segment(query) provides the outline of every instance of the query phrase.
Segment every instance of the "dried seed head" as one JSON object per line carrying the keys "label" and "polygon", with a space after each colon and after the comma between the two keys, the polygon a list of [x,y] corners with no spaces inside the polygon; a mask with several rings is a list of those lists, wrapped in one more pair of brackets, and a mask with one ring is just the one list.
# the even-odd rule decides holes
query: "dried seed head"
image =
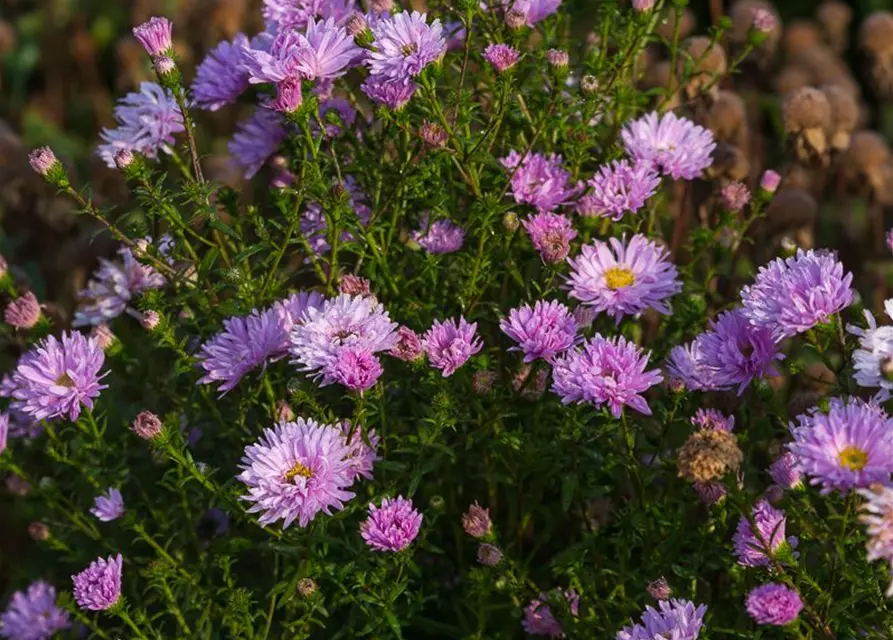
{"label": "dried seed head", "polygon": [[886,11],[876,11],[868,16],[861,25],[859,33],[859,43],[861,48],[872,56],[879,56],[893,50],[893,13]]}
{"label": "dried seed head", "polygon": [[784,96],[793,91],[810,86],[812,75],[808,70],[798,65],[787,65],[780,70],[776,75],[773,83],[776,91],[779,95]]}
{"label": "dried seed head", "polygon": [[715,139],[719,142],[729,142],[735,145],[743,145],[747,140],[747,120],[745,104],[739,95],[730,91],[720,91],[717,96],[707,115],[706,126],[713,131]]}
{"label": "dried seed head", "polygon": [[813,85],[839,85],[849,90],[857,98],[861,95],[861,90],[857,81],[853,78],[847,65],[829,48],[822,45],[810,49],[796,56],[796,63],[808,71]]}
{"label": "dried seed head", "polygon": [[816,201],[808,192],[786,186],[784,190],[778,193],[768,207],[766,213],[765,223],[767,234],[774,235],[787,230],[794,229],[813,224],[817,216],[818,208]]}
{"label": "dried seed head", "polygon": [[50,529],[45,523],[38,521],[33,521],[28,526],[28,532],[31,538],[36,541],[46,541],[50,536]]}
{"label": "dried seed head", "polygon": [[814,47],[820,46],[822,42],[820,33],[816,27],[812,22],[804,20],[795,20],[785,27],[783,38],[783,43],[784,49],[788,56],[794,57]]}
{"label": "dried seed head", "polygon": [[738,446],[736,437],[731,433],[723,431],[698,431],[693,433],[679,451],[677,466],[679,475],[688,479],[693,482],[710,483],[719,480],[729,473],[735,472],[739,469],[744,456]]}
{"label": "dried seed head", "polygon": [[834,50],[839,53],[847,48],[849,37],[849,29],[853,14],[852,8],[847,4],[838,0],[825,0],[817,11],[816,16],[821,25],[826,39]]}
{"label": "dried seed head", "polygon": [[297,584],[297,591],[301,596],[306,598],[311,596],[317,591],[317,584],[310,578],[301,578]]}
{"label": "dried seed head", "polygon": [[838,150],[846,150],[850,143],[851,135],[858,123],[860,115],[859,105],[855,98],[845,89],[836,85],[829,85],[821,88],[831,108],[831,120],[830,127],[832,147]]}
{"label": "dried seed head", "polygon": [[713,163],[707,170],[707,175],[712,178],[724,178],[734,181],[742,181],[746,179],[750,172],[750,163],[742,150],[728,143],[721,142],[717,144],[712,154],[713,159]]}
{"label": "dried seed head", "polygon": [[889,161],[891,156],[889,147],[885,139],[875,131],[867,130],[861,130],[852,134],[849,147],[843,165],[846,173],[850,175],[865,175]]}
{"label": "dried seed head", "polygon": [[820,91],[810,87],[806,87],[787,94],[784,98],[782,107],[784,126],[787,134],[796,134],[811,129],[820,129],[824,131],[828,131],[831,121],[831,107],[825,95]]}
{"label": "dried seed head", "polygon": [[490,393],[497,378],[497,374],[492,371],[483,370],[475,373],[472,379],[472,389],[475,394],[483,396]]}

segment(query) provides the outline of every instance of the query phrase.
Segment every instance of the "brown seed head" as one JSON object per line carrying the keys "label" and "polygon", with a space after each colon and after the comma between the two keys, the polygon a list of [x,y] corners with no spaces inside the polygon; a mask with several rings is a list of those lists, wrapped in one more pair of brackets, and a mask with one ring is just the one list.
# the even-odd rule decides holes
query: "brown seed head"
{"label": "brown seed head", "polygon": [[698,431],[693,433],[679,451],[677,466],[679,475],[693,482],[707,483],[719,480],[729,473],[736,472],[739,468],[744,457],[738,446],[736,437],[731,433],[723,431]]}
{"label": "brown seed head", "polygon": [[722,142],[730,142],[736,145],[740,145],[747,141],[741,138],[746,137],[747,127],[746,109],[743,99],[737,94],[730,91],[720,91],[717,96],[707,115],[706,126],[713,131],[716,140]]}
{"label": "brown seed head", "polygon": [[876,11],[868,16],[863,22],[859,31],[859,43],[861,48],[871,55],[877,56],[885,53],[893,49],[893,13],[886,11]]}
{"label": "brown seed head", "polygon": [[796,56],[805,51],[821,44],[821,35],[818,29],[812,22],[805,20],[795,20],[785,27],[783,38],[783,44],[785,53],[789,56]]}
{"label": "brown seed head", "polygon": [[773,82],[776,91],[779,95],[784,96],[793,91],[810,86],[812,75],[808,70],[798,65],[787,65],[777,73]]}
{"label": "brown seed head", "polygon": [[794,229],[813,224],[817,216],[818,208],[815,199],[807,192],[800,189],[787,187],[777,194],[767,209],[765,223],[767,231],[770,235],[774,235],[785,230]]}
{"label": "brown seed head", "polygon": [[782,106],[784,126],[787,133],[794,134],[811,129],[829,130],[831,120],[831,107],[825,95],[819,90],[808,87],[797,90],[786,95]]}
{"label": "brown seed head", "polygon": [[847,48],[849,37],[849,29],[853,14],[852,9],[849,5],[838,0],[825,0],[817,11],[816,16],[821,25],[826,39],[835,51],[842,52]]}

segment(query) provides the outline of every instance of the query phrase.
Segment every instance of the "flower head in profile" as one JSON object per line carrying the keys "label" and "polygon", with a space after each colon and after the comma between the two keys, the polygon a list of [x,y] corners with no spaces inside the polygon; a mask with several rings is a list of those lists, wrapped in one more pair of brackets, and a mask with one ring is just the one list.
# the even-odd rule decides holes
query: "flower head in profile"
{"label": "flower head in profile", "polygon": [[[851,325],[847,325],[847,331],[859,337],[859,347],[853,351],[854,382],[863,387],[878,388],[875,399],[882,402],[893,396],[893,325],[879,326],[870,311],[866,310],[864,312],[868,327],[864,329]],[[885,309],[887,316],[893,318],[893,299],[885,301]]]}
{"label": "flower head in profile", "polygon": [[570,203],[578,194],[583,185],[570,185],[571,173],[564,168],[562,156],[555,154],[547,156],[540,153],[529,153],[524,156],[512,150],[508,155],[499,161],[510,175],[513,197],[517,203],[530,205],[541,211],[552,211],[561,205]]}
{"label": "flower head in profile", "polygon": [[[861,514],[858,519],[866,526],[868,541],[866,546],[868,562],[882,560],[891,567],[891,578],[893,578],[893,488],[880,484],[875,484],[868,488],[856,490],[866,500],[861,506]],[[893,597],[893,580],[886,590],[886,597]]]}
{"label": "flower head in profile", "polygon": [[225,40],[209,51],[197,68],[191,88],[194,101],[197,108],[215,111],[226,105],[233,104],[249,87],[249,75],[242,67],[243,52],[249,45],[249,39],[239,32],[230,42]]}
{"label": "flower head in profile", "polygon": [[547,302],[539,299],[532,308],[528,303],[516,309],[510,310],[508,317],[500,322],[500,328],[519,345],[509,349],[524,352],[524,362],[531,362],[539,358],[550,361],[556,356],[573,346],[577,336],[577,322],[566,306],[554,300]]}
{"label": "flower head in profile", "polygon": [[459,226],[447,219],[440,219],[429,223],[429,219],[426,214],[420,221],[420,229],[412,232],[410,238],[428,252],[435,255],[453,253],[460,250],[463,245],[465,237],[465,231]]}
{"label": "flower head in profile", "polygon": [[756,528],[756,533],[748,519],[743,516],[739,519],[736,531],[733,537],[733,545],[740,565],[750,567],[770,565],[770,559],[766,552],[777,553],[785,543],[794,549],[797,545],[797,538],[785,539],[785,531],[786,519],[784,512],[773,507],[766,500],[760,500],[753,506],[752,515]]}
{"label": "flower head in profile", "polygon": [[424,355],[424,351],[422,341],[420,337],[417,333],[405,326],[400,326],[397,332],[397,340],[395,345],[390,351],[390,355],[406,362],[412,362],[419,359]]}
{"label": "flower head in profile", "polygon": [[649,355],[644,353],[633,343],[620,336],[608,339],[596,334],[593,338],[583,343],[582,348],[572,350],[554,361],[552,390],[561,397],[564,404],[577,403],[588,403],[598,406],[607,405],[614,417],[619,418],[625,405],[648,416],[652,413],[642,393],[663,379],[659,370],[646,371]]}
{"label": "flower head in profile", "polygon": [[716,385],[713,379],[713,372],[706,365],[701,340],[702,336],[699,336],[689,343],[672,347],[666,365],[668,375],[671,381],[680,383],[686,388],[693,391],[699,391],[715,389]]}
{"label": "flower head in profile", "polygon": [[533,215],[522,222],[534,247],[539,253],[544,263],[549,264],[556,264],[566,259],[570,250],[570,242],[578,235],[571,222],[567,216],[544,211]]}
{"label": "flower head in profile", "polygon": [[61,340],[52,335],[45,338],[21,357],[4,390],[12,399],[10,407],[36,420],[46,420],[67,416],[72,422],[79,417],[82,405],[92,410],[94,400],[106,386],[100,383],[107,372],[99,373],[105,361],[105,354],[95,341],[78,332],[63,332]]}
{"label": "flower head in profile", "polygon": [[4,612],[0,616],[0,636],[14,640],[47,640],[59,632],[71,627],[68,613],[56,604],[56,589],[44,581],[36,581],[30,585],[26,591],[18,591],[13,594]]}
{"label": "flower head in profile", "polygon": [[786,626],[796,620],[803,607],[803,602],[798,592],[781,583],[769,583],[756,588],[749,592],[746,598],[746,609],[751,618],[760,625]]}
{"label": "flower head in profile", "polygon": [[726,416],[715,409],[698,409],[691,421],[692,425],[699,429],[708,430],[717,430],[730,432],[733,431],[735,424],[735,416]]}
{"label": "flower head in profile", "polygon": [[463,316],[458,319],[449,319],[443,322],[436,320],[423,337],[423,347],[433,368],[441,369],[443,377],[449,377],[471,357],[482,349],[482,343],[477,335],[477,323],[468,323]]}
{"label": "flower head in profile", "polygon": [[374,463],[379,459],[377,452],[380,439],[373,428],[364,434],[362,428],[358,425],[354,428],[346,421],[341,424],[345,444],[348,448],[347,456],[350,466],[350,472],[354,480],[361,477],[371,480]]}
{"label": "flower head in profile", "polygon": [[814,409],[789,424],[794,441],[787,448],[795,455],[797,468],[810,478],[810,484],[820,485],[823,495],[835,490],[845,493],[853,488],[865,488],[875,483],[888,483],[893,472],[893,420],[880,407],[855,398],[846,400],[831,398],[828,414]]}
{"label": "flower head in profile", "polygon": [[612,237],[609,243],[598,241],[583,246],[578,257],[568,261],[572,269],[568,281],[570,296],[588,305],[598,312],[606,312],[619,323],[624,315],[638,315],[649,307],[665,315],[671,312],[666,300],[683,289],[675,267],[670,260],[667,250],[637,233],[626,243]]}
{"label": "flower head in profile", "polygon": [[530,601],[524,611],[524,617],[522,621],[522,627],[527,634],[548,636],[552,638],[563,638],[564,634],[561,625],[554,616],[550,604],[556,606],[560,604],[559,598],[564,598],[572,616],[577,616],[579,609],[579,596],[573,588],[565,591],[557,589],[549,593],[541,593],[538,598]]}
{"label": "flower head in profile", "polygon": [[630,163],[626,160],[620,160],[604,166],[587,182],[589,190],[580,200],[576,209],[582,216],[598,216],[620,221],[626,213],[637,213],[645,204],[647,200],[656,194],[661,182],[660,177],[650,164],[641,162]]}
{"label": "flower head in profile", "polygon": [[703,618],[707,609],[706,605],[695,606],[692,602],[680,599],[671,599],[658,601],[658,609],[648,606],[642,616],[640,623],[625,627],[617,633],[616,640],[656,640],[660,637],[675,640],[695,640],[699,635],[703,625]]}
{"label": "flower head in profile", "polygon": [[332,509],[341,510],[346,502],[355,496],[348,490],[356,477],[355,451],[347,445],[342,428],[318,423],[311,419],[298,418],[295,422],[285,422],[265,431],[259,441],[246,447],[240,466],[242,471],[237,478],[249,489],[243,500],[253,503],[247,511],[260,514],[259,523],[264,526],[281,520],[283,530],[296,521],[303,528],[321,512],[331,516]]}
{"label": "flower head in profile", "polygon": [[478,539],[483,538],[489,535],[492,529],[492,522],[489,515],[489,510],[482,507],[475,501],[468,509],[462,518],[463,528],[468,535]]}
{"label": "flower head in profile", "polygon": [[94,561],[82,572],[72,576],[74,598],[79,607],[84,610],[97,611],[106,610],[114,606],[120,600],[123,558],[120,553],[107,559],[100,558]]}
{"label": "flower head in profile", "polygon": [[274,110],[263,108],[258,108],[251,117],[237,125],[236,132],[228,145],[228,149],[235,163],[243,169],[246,180],[252,178],[277,151],[287,135],[284,118]]}
{"label": "flower head in profile", "polygon": [[10,419],[9,413],[0,412],[0,456],[6,450],[8,442]]}
{"label": "flower head in profile", "polygon": [[802,486],[802,474],[798,466],[796,456],[790,452],[786,452],[774,462],[773,462],[768,471],[773,481],[779,486],[785,489],[793,489]]}
{"label": "flower head in profile", "polygon": [[417,88],[416,84],[409,77],[401,78],[392,78],[381,75],[372,75],[360,86],[364,93],[376,104],[391,110],[399,110],[409,102],[414,95]]}
{"label": "flower head in profile", "polygon": [[94,506],[89,512],[102,522],[108,522],[113,521],[121,517],[124,513],[125,508],[122,495],[118,489],[110,488],[106,493],[96,497]]}
{"label": "flower head in profile", "polygon": [[35,295],[30,291],[24,293],[7,305],[4,311],[3,318],[5,322],[17,328],[24,329],[28,329],[34,327],[39,320],[41,315],[40,304]]}
{"label": "flower head in profile", "polygon": [[423,517],[413,506],[412,501],[399,496],[395,499],[384,498],[380,507],[369,504],[369,516],[360,526],[361,535],[365,542],[373,551],[388,552],[398,552],[409,546],[418,535]]}
{"label": "flower head in profile", "polygon": [[518,61],[520,57],[520,52],[511,45],[501,44],[491,44],[486,47],[483,53],[484,58],[491,63],[498,73],[502,73],[513,67]]}
{"label": "flower head in profile", "polygon": [[374,49],[369,52],[367,61],[371,75],[382,75],[394,79],[402,79],[419,75],[426,66],[438,60],[445,54],[447,49],[440,20],[434,20],[429,26],[426,13],[404,11],[378,21],[372,27]]}
{"label": "flower head in profile", "polygon": [[716,145],[711,132],[687,119],[678,117],[670,111],[659,117],[657,112],[653,112],[626,125],[621,134],[627,154],[635,161],[649,164],[663,173],[677,179],[682,178],[690,180],[700,177],[703,171],[713,163],[712,153]]}
{"label": "flower head in profile", "polygon": [[851,285],[853,277],[851,273],[844,273],[843,265],[828,251],[798,250],[795,256],[785,259],[779,258],[760,268],[753,285],[742,288],[742,302],[744,314],[752,324],[769,329],[776,341],[804,332],[821,323],[827,322],[835,314],[853,303],[855,293]]}

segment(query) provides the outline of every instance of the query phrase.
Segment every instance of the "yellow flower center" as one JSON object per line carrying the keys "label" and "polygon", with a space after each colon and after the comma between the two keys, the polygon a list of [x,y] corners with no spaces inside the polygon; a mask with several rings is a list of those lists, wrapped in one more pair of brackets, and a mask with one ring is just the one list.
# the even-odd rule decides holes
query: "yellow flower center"
{"label": "yellow flower center", "polygon": [[75,386],[74,382],[66,372],[63,372],[61,376],[56,380],[56,385],[65,387],[70,388],[74,388]]}
{"label": "yellow flower center", "polygon": [[299,462],[295,462],[294,466],[284,475],[286,481],[290,481],[299,476],[310,479],[313,475],[313,471]]}
{"label": "yellow flower center", "polygon": [[851,446],[842,450],[839,455],[839,460],[841,465],[854,471],[858,471],[864,468],[868,461],[868,456],[866,452],[861,449]]}
{"label": "yellow flower center", "polygon": [[633,273],[630,269],[622,267],[612,267],[605,272],[605,281],[608,287],[614,290],[630,286],[635,283],[635,277]]}

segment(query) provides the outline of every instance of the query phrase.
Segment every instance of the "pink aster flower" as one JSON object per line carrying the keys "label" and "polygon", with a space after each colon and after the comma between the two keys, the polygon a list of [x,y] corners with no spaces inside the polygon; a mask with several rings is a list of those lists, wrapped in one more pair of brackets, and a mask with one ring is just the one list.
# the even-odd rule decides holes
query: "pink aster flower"
{"label": "pink aster flower", "polygon": [[172,50],[172,33],[173,23],[165,17],[152,17],[150,20],[136,27],[132,30],[133,34],[150,56],[155,57],[164,55],[168,53]]}
{"label": "pink aster flower", "polygon": [[631,163],[625,160],[620,160],[604,166],[587,183],[590,189],[579,201],[577,211],[584,216],[597,216],[610,218],[615,221],[621,220],[626,213],[635,213],[645,205],[646,201],[656,193],[661,181],[659,176],[649,163]]}
{"label": "pink aster flower", "polygon": [[493,567],[498,566],[503,558],[503,553],[497,546],[487,543],[481,543],[478,548],[477,555],[478,562],[484,566]]}
{"label": "pink aster flower", "polygon": [[752,514],[756,529],[755,533],[748,519],[743,516],[739,520],[736,531],[733,537],[733,543],[738,560],[738,564],[749,567],[766,566],[770,564],[770,560],[767,555],[767,551],[777,554],[786,543],[792,549],[797,546],[797,539],[792,537],[785,540],[785,533],[786,518],[784,512],[773,507],[766,500],[760,500],[754,505]]}
{"label": "pink aster flower", "polygon": [[35,295],[31,292],[26,292],[8,304],[4,311],[3,317],[5,322],[17,328],[26,329],[34,327],[40,319],[41,314],[40,305]]}
{"label": "pink aster flower", "polygon": [[510,11],[512,11],[523,16],[524,22],[528,26],[533,26],[547,17],[555,13],[561,3],[561,0],[515,0]]}
{"label": "pink aster flower", "polygon": [[82,572],[72,576],[74,598],[79,607],[84,610],[96,611],[107,610],[114,606],[120,600],[123,559],[120,553],[107,559],[100,558],[94,561]]}
{"label": "pink aster flower", "polygon": [[750,192],[746,185],[740,182],[733,182],[728,184],[721,190],[720,195],[722,201],[727,210],[733,212],[739,212],[747,205],[751,198]]}
{"label": "pink aster flower", "polygon": [[104,353],[94,341],[77,332],[64,332],[60,340],[53,336],[48,336],[20,358],[16,368],[8,380],[5,392],[12,398],[11,409],[19,411],[37,421],[57,418],[67,415],[72,422],[79,417],[82,405],[92,409],[94,400],[106,386],[99,383],[107,373],[100,373],[104,360]]}
{"label": "pink aster flower", "polygon": [[336,359],[332,365],[332,376],[335,381],[351,390],[362,392],[373,386],[384,371],[378,358],[364,348],[346,347],[338,351]]}
{"label": "pink aster flower", "polygon": [[753,589],[746,597],[746,608],[749,615],[760,625],[784,626],[796,620],[803,607],[803,603],[799,594],[785,585],[777,583],[769,583]]}
{"label": "pink aster flower", "polygon": [[843,266],[832,253],[826,251],[798,250],[796,255],[786,259],[779,258],[760,268],[753,285],[744,287],[741,294],[745,316],[755,325],[769,329],[776,341],[807,331],[817,324],[827,322],[835,314],[853,303],[855,293],[852,287],[852,274],[844,272]]}
{"label": "pink aster flower", "polygon": [[822,485],[821,493],[827,494],[834,490],[844,493],[853,488],[865,488],[874,483],[888,483],[893,472],[893,420],[880,407],[855,398],[847,400],[831,398],[828,414],[823,413],[816,408],[796,419],[789,426],[794,439],[787,447],[795,455],[797,468],[810,478],[811,485]]}
{"label": "pink aster flower", "polygon": [[679,292],[683,288],[667,249],[636,233],[626,245],[616,238],[610,238],[610,244],[599,241],[583,246],[580,255],[575,259],[568,260],[572,270],[568,280],[570,295],[599,312],[606,312],[619,323],[624,315],[638,315],[649,307],[665,315],[670,314],[670,309],[666,302],[667,298]]}
{"label": "pink aster flower", "polygon": [[360,86],[364,93],[377,105],[383,106],[391,110],[398,110],[407,104],[414,95],[417,87],[415,83],[409,77],[403,78],[391,78],[381,75],[377,76],[372,75]]}
{"label": "pink aster flower", "polygon": [[427,15],[423,13],[406,11],[375,22],[371,29],[374,35],[373,49],[369,52],[367,61],[372,75],[383,75],[393,79],[400,79],[417,76],[428,65],[440,59],[446,52],[446,41],[443,35],[443,29],[440,20],[434,20],[431,25],[426,24]]}
{"label": "pink aster flower", "polygon": [[726,416],[715,409],[698,409],[691,421],[692,425],[701,430],[714,430],[731,432],[734,428],[735,424],[735,420],[734,416]]}
{"label": "pink aster flower", "polygon": [[406,362],[412,362],[424,356],[424,351],[421,339],[417,333],[405,326],[400,326],[397,332],[397,340],[395,346],[389,351],[390,355]]}
{"label": "pink aster flower", "polygon": [[240,123],[228,147],[235,163],[245,170],[245,178],[251,179],[261,168],[277,151],[287,135],[285,127],[285,122],[281,115],[270,109],[258,108],[250,118]]}
{"label": "pink aster flower", "polygon": [[767,170],[762,174],[760,182],[760,189],[769,194],[774,194],[781,182],[781,176],[775,170]]}
{"label": "pink aster flower", "polygon": [[59,632],[71,628],[68,612],[56,605],[56,589],[44,581],[36,581],[30,585],[26,591],[18,591],[13,594],[8,604],[6,611],[0,614],[0,636],[14,640],[48,640]]}
{"label": "pink aster flower", "polygon": [[62,166],[51,147],[45,146],[35,149],[29,153],[29,165],[39,175],[46,178],[55,170]]}
{"label": "pink aster flower", "polygon": [[435,255],[453,253],[460,250],[464,242],[466,232],[460,227],[448,219],[440,219],[429,223],[429,217],[425,214],[420,221],[420,230],[412,232],[410,238],[428,252]]}
{"label": "pink aster flower", "polygon": [[484,50],[483,55],[493,66],[498,73],[502,73],[511,68],[517,63],[520,57],[519,51],[512,46],[501,44],[490,44]]}
{"label": "pink aster flower", "polygon": [[265,106],[277,112],[285,114],[290,114],[296,112],[300,107],[303,102],[303,96],[301,82],[301,78],[288,78],[276,84],[276,97],[266,102]]}
{"label": "pink aster flower", "polygon": [[564,404],[577,403],[589,403],[598,407],[606,404],[615,418],[619,418],[625,405],[645,415],[651,415],[651,410],[641,393],[663,380],[659,370],[646,371],[649,354],[645,354],[633,343],[620,336],[608,339],[596,334],[593,338],[583,343],[582,348],[573,350],[554,361],[552,390],[561,397]]}
{"label": "pink aster flower", "polygon": [[704,170],[713,163],[712,153],[716,145],[711,132],[687,119],[677,117],[673,112],[667,112],[660,118],[655,111],[628,124],[622,131],[622,137],[627,152],[634,160],[650,164],[675,179],[683,178],[689,180],[698,178]]}
{"label": "pink aster flower", "polygon": [[673,347],[669,355],[666,366],[668,375],[671,381],[680,383],[686,388],[693,391],[711,390],[717,388],[713,378],[713,372],[706,365],[701,343],[702,335],[698,337],[690,343]]}
{"label": "pink aster flower", "polygon": [[215,111],[226,105],[234,103],[238,97],[249,88],[249,73],[242,68],[243,53],[249,46],[249,39],[239,32],[231,41],[223,41],[210,51],[196,69],[195,77],[191,86],[195,107]]}
{"label": "pink aster flower", "polygon": [[311,419],[298,418],[295,422],[280,423],[272,429],[266,429],[258,442],[246,447],[240,466],[242,471],[237,478],[248,487],[248,495],[243,496],[244,500],[253,503],[247,512],[260,513],[259,524],[266,525],[282,520],[282,528],[286,530],[296,519],[300,527],[305,527],[321,512],[331,516],[332,509],[341,510],[346,502],[355,496],[347,490],[357,476],[354,453],[346,443],[342,428],[318,423]]}
{"label": "pink aster flower", "polygon": [[8,413],[0,412],[0,456],[7,449],[10,421],[10,417]]}
{"label": "pink aster flower", "polygon": [[560,214],[543,211],[531,216],[522,222],[534,247],[539,253],[544,263],[549,264],[556,264],[566,259],[570,250],[570,242],[576,237],[577,233],[568,217]]}
{"label": "pink aster flower", "polygon": [[377,451],[380,440],[374,429],[369,429],[365,435],[359,424],[354,430],[349,422],[345,421],[341,424],[345,444],[348,448],[347,456],[350,466],[350,471],[353,481],[360,477],[371,480],[373,476],[372,472],[374,464],[379,458]]}
{"label": "pink aster flower", "polygon": [[[878,483],[866,489],[860,489],[856,491],[866,500],[861,506],[861,514],[858,519],[867,527],[868,542],[866,546],[868,562],[883,560],[890,568],[891,577],[893,577],[893,488]],[[893,597],[893,580],[886,590],[886,597]]]}
{"label": "pink aster flower", "polygon": [[462,518],[463,528],[468,535],[478,539],[483,538],[489,535],[492,529],[492,522],[489,515],[489,510],[482,507],[475,501],[468,509]]}
{"label": "pink aster flower", "polygon": [[563,157],[554,153],[548,156],[538,153],[529,153],[523,157],[514,150],[499,161],[510,175],[513,197],[518,204],[529,204],[541,211],[552,211],[562,205],[567,204],[575,198],[582,188],[582,183],[577,185],[568,185],[572,175],[563,166]]}
{"label": "pink aster flower", "polygon": [[798,467],[796,456],[790,452],[786,452],[775,461],[769,468],[769,473],[774,482],[779,486],[785,489],[794,489],[802,486],[802,475]]}
{"label": "pink aster flower", "polygon": [[94,506],[89,512],[103,522],[108,522],[113,521],[119,518],[124,514],[125,508],[122,495],[118,489],[111,488],[104,494],[100,495],[95,498]]}
{"label": "pink aster flower", "polygon": [[522,627],[527,634],[534,635],[544,635],[553,638],[563,638],[564,634],[560,624],[553,615],[550,604],[557,604],[559,598],[564,597],[571,614],[576,617],[579,609],[579,596],[573,588],[566,591],[557,589],[550,593],[541,593],[537,599],[531,600],[524,610],[524,617],[522,621]]}
{"label": "pink aster flower", "polygon": [[778,25],[778,20],[772,12],[761,8],[756,8],[753,12],[753,27],[758,31],[764,33],[769,33],[776,29]]}
{"label": "pink aster flower", "polygon": [[654,640],[665,638],[675,640],[695,640],[699,635],[703,626],[703,618],[707,609],[706,605],[695,606],[692,602],[680,599],[658,601],[659,610],[648,606],[642,616],[640,623],[625,627],[617,633],[616,640]]}
{"label": "pink aster flower", "polygon": [[369,516],[360,526],[361,535],[365,542],[373,551],[390,552],[396,552],[401,551],[410,545],[418,535],[423,517],[418,511],[414,509],[412,501],[399,496],[395,499],[384,498],[380,507],[369,504]]}
{"label": "pink aster flower", "polygon": [[465,364],[470,357],[480,351],[483,345],[477,334],[477,323],[468,323],[461,315],[458,320],[450,319],[444,322],[436,321],[423,337],[423,347],[433,368],[441,369],[443,377],[448,377]]}
{"label": "pink aster flower", "polygon": [[510,310],[508,317],[499,323],[502,330],[519,345],[508,350],[513,351],[519,350],[524,352],[524,362],[531,362],[541,357],[550,363],[555,356],[567,350],[575,343],[577,336],[577,323],[567,307],[556,301],[547,302],[540,300],[532,307],[526,304],[519,308]]}
{"label": "pink aster flower", "polygon": [[155,83],[142,82],[139,92],[128,93],[114,110],[114,114],[119,126],[114,129],[104,128],[99,136],[106,142],[97,147],[97,153],[111,169],[116,167],[115,156],[120,149],[138,153],[152,159],[156,158],[159,151],[170,153],[175,141],[174,134],[185,131],[182,115],[172,93]]}

